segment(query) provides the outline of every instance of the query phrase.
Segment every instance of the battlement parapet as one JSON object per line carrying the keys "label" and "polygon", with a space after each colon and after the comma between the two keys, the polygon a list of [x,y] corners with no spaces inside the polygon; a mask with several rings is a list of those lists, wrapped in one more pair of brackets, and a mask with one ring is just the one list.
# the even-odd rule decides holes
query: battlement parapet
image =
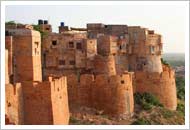
{"label": "battlement parapet", "polygon": [[78,106],[84,106],[91,107],[95,108],[99,110],[104,110],[104,114],[105,113],[118,116],[122,114],[128,116],[132,114],[134,109],[133,91],[132,82],[132,73],[124,73],[126,74],[119,75],[115,75],[109,76],[105,74],[94,75],[90,74],[84,74],[79,76],[75,75],[70,75],[67,77],[68,81],[68,91],[70,107],[71,108],[77,105]]}
{"label": "battlement parapet", "polygon": [[[49,77],[47,81],[42,82],[40,81],[24,81],[15,85],[10,84],[6,84],[6,109],[7,113],[6,114],[11,122],[14,122],[14,124],[24,124],[29,125],[33,124],[37,125],[58,124],[68,124],[69,120],[68,96],[67,93],[67,78],[64,76],[59,78],[55,77]],[[36,115],[39,115],[37,119]]]}
{"label": "battlement parapet", "polygon": [[102,86],[103,88],[103,85],[106,85],[110,87],[116,87],[120,85],[127,86],[131,83],[132,83],[132,75],[133,77],[132,73],[124,73],[126,74],[117,75],[113,75],[109,76],[105,74],[94,75],[92,74],[83,74],[79,76],[73,74],[68,76],[67,79],[68,83],[68,87],[86,87],[90,85],[91,85],[90,87],[98,86]]}
{"label": "battlement parapet", "polygon": [[167,69],[163,70],[164,71],[160,73],[156,72],[151,72],[153,73],[149,72],[142,72],[138,71],[140,72],[135,72],[135,74],[134,74],[136,79],[140,79],[144,78],[148,79],[152,80],[150,79],[157,80],[163,79],[162,80],[166,79],[164,80],[169,79],[173,79],[175,76],[175,71],[172,69],[168,69],[166,70]]}
{"label": "battlement parapet", "polygon": [[21,83],[16,83],[15,85],[11,84],[6,84],[5,87],[5,93],[6,99],[5,97],[6,102],[5,107],[5,115],[6,113],[8,120],[9,118],[9,121],[15,124],[24,124],[23,107],[23,96]]}
{"label": "battlement parapet", "polygon": [[164,68],[162,73],[156,73],[158,72],[153,73],[141,72],[135,72],[134,80],[133,85],[134,92],[138,92],[142,93],[147,92],[152,94],[156,96],[165,107],[172,110],[175,110],[177,106],[177,96],[176,92],[175,75],[175,71],[168,66],[168,67]]}
{"label": "battlement parapet", "polygon": [[21,91],[21,83],[16,83],[15,85],[11,84],[6,84],[5,87],[5,91],[8,92],[12,95],[17,96],[19,95],[19,91]]}

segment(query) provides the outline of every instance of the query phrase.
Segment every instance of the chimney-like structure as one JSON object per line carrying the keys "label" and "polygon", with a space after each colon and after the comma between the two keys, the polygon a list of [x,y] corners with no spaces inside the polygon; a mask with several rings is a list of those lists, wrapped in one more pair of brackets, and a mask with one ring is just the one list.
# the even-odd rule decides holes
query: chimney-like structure
{"label": "chimney-like structure", "polygon": [[48,22],[48,20],[40,20],[42,19],[38,20],[38,24],[40,28],[40,29],[42,32],[51,33],[52,31],[52,27]]}
{"label": "chimney-like structure", "polygon": [[69,27],[64,25],[66,24],[63,22],[61,22],[59,28],[59,33],[62,33],[66,31],[69,31]]}

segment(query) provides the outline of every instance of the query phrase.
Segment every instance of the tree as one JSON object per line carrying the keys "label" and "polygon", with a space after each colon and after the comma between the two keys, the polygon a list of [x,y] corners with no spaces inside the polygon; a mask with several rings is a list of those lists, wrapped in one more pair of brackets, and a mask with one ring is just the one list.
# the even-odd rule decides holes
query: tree
{"label": "tree", "polygon": [[14,21],[9,21],[4,23],[7,25],[15,25],[17,23]]}
{"label": "tree", "polygon": [[169,63],[162,58],[161,57],[161,62],[162,64],[170,66]]}

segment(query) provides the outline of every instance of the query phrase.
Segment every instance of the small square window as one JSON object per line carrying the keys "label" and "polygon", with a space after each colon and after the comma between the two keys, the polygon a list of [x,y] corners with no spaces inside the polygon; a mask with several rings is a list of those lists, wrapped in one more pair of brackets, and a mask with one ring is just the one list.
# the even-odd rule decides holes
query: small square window
{"label": "small square window", "polygon": [[69,42],[69,48],[74,48],[74,43],[73,42]]}
{"label": "small square window", "polygon": [[65,65],[65,60],[59,60],[59,65]]}
{"label": "small square window", "polygon": [[149,47],[151,55],[153,52],[154,54],[155,49],[154,46],[151,46]]}
{"label": "small square window", "polygon": [[121,45],[119,46],[120,50],[122,50],[122,46]]}
{"label": "small square window", "polygon": [[55,45],[53,46],[57,45],[57,41],[55,40],[53,40],[52,43],[52,45]]}
{"label": "small square window", "polygon": [[76,48],[78,49],[82,49],[82,46],[81,42],[77,42],[77,44]]}
{"label": "small square window", "polygon": [[70,63],[70,65],[75,65],[75,62],[76,61],[72,60],[68,63]]}
{"label": "small square window", "polygon": [[39,42],[35,42],[35,45],[38,49],[39,43]]}
{"label": "small square window", "polygon": [[121,84],[124,84],[125,83],[124,80],[121,80]]}

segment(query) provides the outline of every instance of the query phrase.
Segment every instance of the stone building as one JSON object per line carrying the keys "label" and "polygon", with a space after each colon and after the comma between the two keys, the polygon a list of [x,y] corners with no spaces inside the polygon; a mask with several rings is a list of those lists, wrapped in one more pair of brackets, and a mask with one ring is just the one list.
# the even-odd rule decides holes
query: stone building
{"label": "stone building", "polygon": [[39,29],[43,32],[46,33],[51,33],[52,31],[52,27],[49,23],[48,25],[48,20],[38,20]]}
{"label": "stone building", "polygon": [[[157,96],[163,105],[169,109],[175,110],[177,106],[176,88],[175,81],[175,75],[174,70],[168,66],[162,65],[161,61],[161,57],[163,44],[161,35],[157,34],[152,30],[148,30],[147,28],[143,28],[139,26],[122,26],[124,25],[113,26],[114,30],[121,30],[112,32],[113,30],[106,31],[108,27],[111,29],[112,25],[106,25],[96,23],[98,24],[87,24],[88,36],[91,37],[96,37],[98,40],[97,45],[98,53],[101,55],[108,55],[116,58],[111,62],[107,60],[107,64],[101,64],[103,70],[101,72],[109,75],[110,73],[116,71],[115,75],[116,74],[121,74],[126,71],[134,72],[134,78],[133,82],[134,92],[141,92],[139,93],[147,92],[151,93],[156,96]],[[107,37],[111,37],[109,36],[114,37],[117,47],[112,41],[114,40],[103,40]],[[99,62],[95,61],[95,66],[98,66]],[[95,71],[100,70],[101,66],[100,68],[95,67]],[[172,93],[167,94],[166,90]],[[109,50],[114,50],[114,54],[112,51]]]}
{"label": "stone building", "polygon": [[127,52],[129,64],[129,70],[132,71],[136,71],[153,72],[157,72],[161,73],[163,71],[162,66],[161,60],[162,48],[162,42],[161,35],[154,33],[154,31],[146,29],[147,28],[142,28],[138,26],[130,26],[132,27],[128,27],[129,35],[129,43],[127,46]]}
{"label": "stone building", "polygon": [[[46,66],[45,72],[45,76],[54,75],[67,75],[69,79],[69,75],[73,74],[77,75],[79,81],[80,74],[91,74],[97,76],[103,74],[110,76],[117,75],[121,75],[127,71],[134,72],[134,75],[141,73],[146,74],[148,73],[154,77],[154,73],[160,75],[165,74],[161,60],[162,49],[163,45],[161,35],[157,34],[152,30],[138,26],[116,25],[105,25],[101,23],[93,23],[87,24],[87,28],[70,28],[62,22],[59,28],[59,33],[51,33],[46,36],[43,40],[44,49],[42,51],[46,53],[46,57],[44,61],[49,63],[54,62],[55,66],[50,68]],[[80,47],[83,49],[77,49],[77,45],[80,41],[83,47],[85,45],[84,41],[94,39],[94,44],[89,48]],[[176,108],[176,98],[177,97],[173,96],[173,108],[167,105],[162,97],[155,93],[152,94],[156,95],[162,101],[165,106],[172,109]],[[51,48],[52,40],[58,39],[56,46],[60,47]],[[133,85],[135,92],[141,92],[141,89],[138,89],[139,84],[137,82],[137,86]],[[161,75],[159,79],[155,77],[159,81],[165,80],[166,76],[163,79]],[[175,84],[169,82],[171,88],[175,88]],[[87,55],[88,51],[92,52],[90,59]],[[133,82],[137,81],[138,76],[134,76]],[[152,93],[153,90],[149,89],[144,89],[148,92]],[[72,60],[74,64],[72,66],[68,63]],[[152,85],[151,80],[145,80]],[[59,64],[63,63],[62,69],[59,66]],[[176,95],[176,92],[172,90],[172,94]],[[60,62],[58,57],[63,57]],[[166,98],[166,102],[170,102],[168,98]],[[48,55],[51,55],[51,58],[48,58]],[[85,44],[89,46],[89,43]],[[161,90],[160,93],[164,93]],[[164,86],[164,84],[159,86]]]}
{"label": "stone building", "polygon": [[10,60],[8,61],[10,62],[9,67],[9,74],[14,76],[12,77],[14,82],[29,81],[42,81],[41,68],[41,37],[39,32],[27,28],[23,28],[13,29],[6,28],[7,35],[6,38],[6,47],[9,51],[10,54],[9,55]]}
{"label": "stone building", "polygon": [[[151,93],[156,96],[165,107],[172,110],[176,110],[177,104],[175,78],[175,74],[172,68],[161,63],[161,57],[163,44],[161,36],[153,31],[139,26],[115,25],[105,25],[101,23],[95,23],[87,24],[87,28],[76,28],[65,26],[65,22],[61,22],[58,33],[52,32],[52,28],[47,20],[38,20],[38,26],[44,34],[43,38],[38,31],[34,31],[31,25],[12,25],[6,27],[6,56],[5,60],[6,66],[6,117],[15,124],[68,124],[69,118],[69,110],[82,106],[92,107],[102,111],[106,114],[117,116],[129,116],[133,115],[134,109],[134,99],[133,94],[137,92],[143,93],[146,92]],[[37,120],[34,115],[41,115]]]}
{"label": "stone building", "polygon": [[50,74],[57,75],[66,75],[76,73],[82,69],[89,70],[92,68],[92,63],[91,63],[97,53],[97,40],[95,39],[90,39],[86,37],[86,33],[79,31],[64,31],[66,32],[58,33],[51,33],[44,37],[43,40],[43,49],[42,47],[43,53],[43,65],[44,75],[47,76]]}
{"label": "stone building", "polygon": [[42,80],[42,75],[41,52],[41,36],[39,32],[32,29],[32,27],[28,28],[28,26],[21,26],[24,28],[12,28],[6,27],[6,59],[6,80],[5,85],[6,105],[6,123],[9,124],[41,125],[60,124],[68,124],[69,118],[68,98],[67,91],[67,81],[66,77],[62,77],[58,78],[50,77],[46,80]]}

